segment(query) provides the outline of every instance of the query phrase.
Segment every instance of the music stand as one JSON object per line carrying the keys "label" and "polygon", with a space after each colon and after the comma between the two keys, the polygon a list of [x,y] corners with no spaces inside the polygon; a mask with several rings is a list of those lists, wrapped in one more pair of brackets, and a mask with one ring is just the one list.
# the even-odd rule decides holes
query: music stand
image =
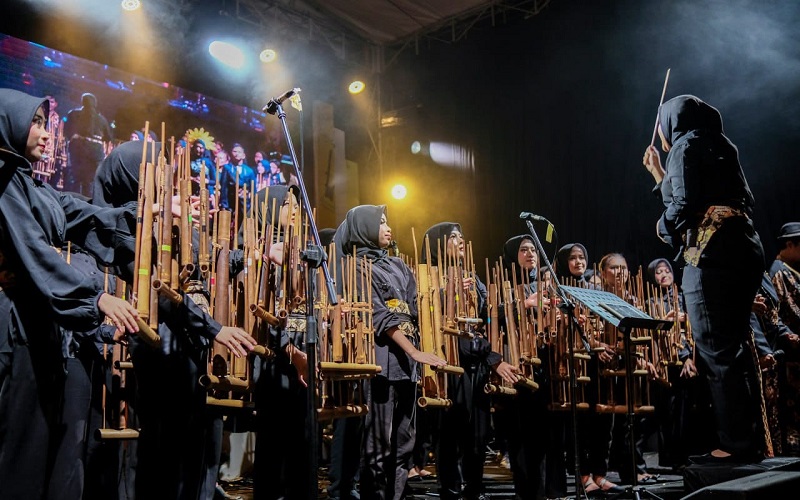
{"label": "music stand", "polygon": [[638,476],[636,468],[634,429],[635,413],[633,399],[634,388],[633,379],[632,349],[630,335],[630,329],[639,328],[650,330],[670,330],[673,325],[673,321],[655,319],[629,304],[614,294],[607,292],[576,287],[562,286],[562,288],[575,299],[604,320],[614,326],[623,334],[624,353],[626,372],[627,408],[626,423],[629,446],[631,474],[633,484],[609,498],[625,498],[629,495],[636,500],[640,500],[642,493],[656,500],[662,500],[660,497],[638,485]]}

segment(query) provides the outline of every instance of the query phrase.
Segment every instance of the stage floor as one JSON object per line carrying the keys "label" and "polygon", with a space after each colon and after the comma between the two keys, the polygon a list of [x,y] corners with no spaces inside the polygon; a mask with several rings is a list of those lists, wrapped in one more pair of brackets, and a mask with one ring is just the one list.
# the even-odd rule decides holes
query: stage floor
{"label": "stage floor", "polygon": [[[646,453],[645,458],[650,474],[659,474],[659,481],[655,484],[649,484],[641,487],[665,500],[676,500],[684,496],[682,476],[676,474],[671,470],[657,467],[657,453]],[[484,481],[487,494],[494,499],[514,498],[513,484],[510,470],[500,465],[499,461],[492,454],[487,454],[487,460],[484,475]],[[425,479],[408,482],[414,497],[418,499],[438,499],[438,484],[436,479]],[[244,500],[252,500],[252,490],[251,481],[245,480],[239,482],[227,483],[222,483],[224,488],[230,495],[239,496]],[[323,469],[321,473],[320,488],[320,499],[328,498],[325,489],[327,485]],[[574,477],[568,476],[568,498],[575,498]],[[619,475],[615,472],[610,472],[607,477],[612,482],[619,483]],[[425,469],[436,475],[436,467],[433,465]],[[617,498],[633,498],[633,495],[622,495]]]}

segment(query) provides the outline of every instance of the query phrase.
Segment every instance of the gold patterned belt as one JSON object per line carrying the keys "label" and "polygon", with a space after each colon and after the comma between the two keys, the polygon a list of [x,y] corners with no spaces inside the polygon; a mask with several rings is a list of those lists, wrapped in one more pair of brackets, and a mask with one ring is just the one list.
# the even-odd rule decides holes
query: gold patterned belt
{"label": "gold patterned belt", "polygon": [[686,247],[683,254],[684,259],[686,263],[696,267],[698,264],[701,256],[711,239],[714,233],[721,227],[724,220],[734,217],[742,217],[749,220],[749,218],[743,210],[734,208],[727,206],[717,206],[715,205],[708,208],[703,217],[696,230],[696,234],[692,236],[692,230],[687,230],[684,236]]}
{"label": "gold patterned belt", "polygon": [[304,332],[306,329],[307,320],[305,319],[306,318],[289,316],[287,319],[286,329],[292,331]]}

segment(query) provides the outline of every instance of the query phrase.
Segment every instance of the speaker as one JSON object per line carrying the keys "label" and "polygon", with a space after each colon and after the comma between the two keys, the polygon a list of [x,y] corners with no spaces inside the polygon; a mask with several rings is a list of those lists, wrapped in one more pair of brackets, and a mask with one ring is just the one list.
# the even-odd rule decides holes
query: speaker
{"label": "speaker", "polygon": [[737,500],[762,500],[788,498],[797,498],[800,490],[800,472],[778,471],[768,471],[705,487],[683,498],[683,500],[708,500],[712,499]]}

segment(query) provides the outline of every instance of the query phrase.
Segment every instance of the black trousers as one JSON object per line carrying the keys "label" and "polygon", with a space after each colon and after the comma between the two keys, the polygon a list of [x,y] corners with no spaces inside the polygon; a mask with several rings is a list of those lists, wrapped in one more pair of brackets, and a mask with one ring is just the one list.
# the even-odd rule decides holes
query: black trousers
{"label": "black trousers", "polygon": [[384,377],[374,377],[366,387],[366,397],[369,407],[369,412],[365,418],[363,457],[361,476],[361,498],[365,500],[380,499],[399,499],[403,497],[415,441],[415,408],[416,384],[408,380],[390,381]]}
{"label": "black trousers", "polygon": [[547,448],[547,439],[540,424],[546,421],[544,394],[539,391],[532,393],[526,390],[518,390],[518,394],[509,405],[508,416],[511,430],[508,436],[508,446],[515,491],[517,499],[535,499],[540,497],[543,491],[543,474],[545,465],[544,460]]}
{"label": "black trousers", "polygon": [[205,477],[205,438],[207,430],[206,407],[206,392],[199,384],[199,377],[206,369],[204,353],[178,352],[166,355],[141,343],[131,349],[138,386],[138,415],[141,428],[137,446],[136,498],[193,500],[197,499]]}
{"label": "black trousers", "polygon": [[351,500],[355,485],[361,458],[361,445],[363,433],[364,419],[360,417],[339,418],[333,421],[333,437],[331,448],[330,466],[328,475],[330,483],[328,489],[328,494],[331,499]]}
{"label": "black trousers", "polygon": [[760,423],[760,388],[757,381],[753,356],[746,343],[751,334],[749,319],[752,303],[758,289],[764,268],[763,248],[751,222],[741,218],[726,219],[712,237],[696,266],[688,265],[684,267],[682,283],[687,311],[692,328],[701,371],[708,378],[715,414],[720,449],[733,454],[753,455],[764,449],[764,438]]}
{"label": "black trousers", "polygon": [[306,431],[307,403],[306,397],[307,391],[298,381],[296,369],[290,363],[283,351],[279,350],[276,357],[267,363],[256,384],[256,430],[257,434],[254,469],[254,499],[296,499],[307,498],[309,489],[308,483],[309,471],[308,439]]}
{"label": "black trousers", "polygon": [[11,343],[11,352],[0,352],[0,497],[4,500],[40,499],[45,497],[51,477],[55,457],[63,435],[60,418],[64,387],[64,365],[56,364],[57,358],[42,359],[35,350],[26,345]]}
{"label": "black trousers", "polygon": [[453,406],[446,410],[437,410],[440,417],[440,430],[437,451],[437,471],[439,476],[441,498],[446,499],[476,499],[483,491],[483,475],[487,441],[490,428],[490,401],[483,390],[488,378],[488,366],[465,367],[465,373],[457,377],[450,376],[448,388],[454,401]]}

